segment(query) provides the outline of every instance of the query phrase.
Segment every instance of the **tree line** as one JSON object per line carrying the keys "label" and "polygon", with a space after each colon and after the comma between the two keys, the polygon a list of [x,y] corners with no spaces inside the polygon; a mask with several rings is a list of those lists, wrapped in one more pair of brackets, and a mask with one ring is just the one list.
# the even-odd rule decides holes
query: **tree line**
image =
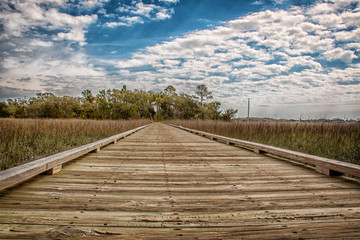
{"label": "tree line", "polygon": [[160,92],[136,90],[128,90],[125,85],[121,89],[105,90],[101,90],[95,96],[89,89],[82,91],[81,97],[74,97],[66,96],[60,97],[50,93],[38,93],[36,96],[29,99],[10,99],[6,102],[0,102],[0,117],[25,118],[73,118],[96,119],[145,119],[158,120],[181,119],[220,119],[228,121],[237,114],[237,110],[232,109],[220,110],[221,103],[217,101],[206,103],[214,97],[208,90],[206,86],[202,84],[197,86],[194,96],[183,93],[178,94],[173,86],[170,85]]}

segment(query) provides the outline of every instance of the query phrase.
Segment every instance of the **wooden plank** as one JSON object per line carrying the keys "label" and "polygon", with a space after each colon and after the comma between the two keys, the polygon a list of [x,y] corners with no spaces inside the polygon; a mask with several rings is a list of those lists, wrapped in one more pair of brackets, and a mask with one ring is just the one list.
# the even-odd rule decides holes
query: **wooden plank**
{"label": "wooden plank", "polygon": [[294,151],[271,146],[242,140],[238,139],[230,138],[187,128],[181,126],[171,125],[171,126],[199,135],[207,137],[211,139],[216,139],[216,141],[225,142],[229,145],[236,145],[247,148],[253,149],[253,151],[260,154],[267,153],[273,154],[278,156],[287,158],[311,164],[315,165],[318,171],[319,172],[329,176],[336,176],[340,173],[348,174],[356,177],[360,177],[360,165],[345,162],[322,157],[312,155]]}
{"label": "wooden plank", "polygon": [[99,153],[89,153],[63,165],[63,170],[54,176],[40,175],[23,184],[0,193],[0,239],[62,239],[93,238],[110,239],[180,239],[260,239],[265,237],[269,239],[360,239],[360,182],[343,177],[329,178],[310,169],[305,165],[295,164],[250,151],[220,143],[161,124],[152,125],[120,141],[116,144],[103,147]]}
{"label": "wooden plank", "polygon": [[100,150],[100,147],[105,146],[111,143],[116,139],[125,138],[123,137],[128,136],[148,126],[146,125],[124,132],[105,139],[101,140],[88,144],[66,151],[62,152],[43,158],[34,161],[15,167],[2,171],[0,171],[0,191],[10,187],[14,186],[23,182],[41,173],[45,172],[74,159],[78,157],[88,153],[94,150]]}

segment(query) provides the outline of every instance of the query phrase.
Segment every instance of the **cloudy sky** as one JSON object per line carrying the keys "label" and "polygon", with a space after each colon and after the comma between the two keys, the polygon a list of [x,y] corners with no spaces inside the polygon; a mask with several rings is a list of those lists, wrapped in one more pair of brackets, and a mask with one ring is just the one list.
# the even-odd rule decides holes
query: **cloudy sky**
{"label": "cloudy sky", "polygon": [[197,85],[206,84],[216,100],[222,102],[222,107],[238,109],[240,118],[247,115],[247,99],[251,98],[251,116],[289,118],[360,118],[360,4],[358,0],[333,0],[323,1],[301,0],[107,0],[0,0],[0,101],[10,98],[28,98],[39,92],[51,92],[57,95],[79,96],[82,90],[89,89],[95,93],[103,89],[121,88],[125,84],[130,89],[136,89],[160,91],[172,84],[180,92],[193,94]]}

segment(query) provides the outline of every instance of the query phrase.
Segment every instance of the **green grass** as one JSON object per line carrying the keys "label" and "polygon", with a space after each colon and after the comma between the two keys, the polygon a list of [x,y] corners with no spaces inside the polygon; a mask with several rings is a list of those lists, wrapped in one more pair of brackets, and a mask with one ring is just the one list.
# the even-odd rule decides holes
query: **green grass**
{"label": "green grass", "polygon": [[182,126],[224,136],[260,143],[283,148],[310,154],[352,163],[360,164],[360,124],[318,123],[304,123],[282,122],[241,122],[205,121],[194,120],[190,121],[172,121],[171,123]]}
{"label": "green grass", "polygon": [[105,138],[146,124],[151,121],[146,120],[133,120],[129,121],[123,120],[90,120],[68,119],[0,119],[0,171],[9,168],[50,155]]}

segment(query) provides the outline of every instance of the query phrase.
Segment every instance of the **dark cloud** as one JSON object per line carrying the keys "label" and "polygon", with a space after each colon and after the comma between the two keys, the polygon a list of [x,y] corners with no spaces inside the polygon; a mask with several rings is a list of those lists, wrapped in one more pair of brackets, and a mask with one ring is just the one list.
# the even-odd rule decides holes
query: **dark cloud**
{"label": "dark cloud", "polygon": [[0,87],[0,101],[5,101],[8,99],[27,98],[35,96],[38,91],[34,90],[27,90],[19,88],[4,87]]}
{"label": "dark cloud", "polygon": [[22,82],[27,82],[31,81],[31,79],[28,75],[27,77],[22,77],[19,79],[17,79],[17,81]]}

